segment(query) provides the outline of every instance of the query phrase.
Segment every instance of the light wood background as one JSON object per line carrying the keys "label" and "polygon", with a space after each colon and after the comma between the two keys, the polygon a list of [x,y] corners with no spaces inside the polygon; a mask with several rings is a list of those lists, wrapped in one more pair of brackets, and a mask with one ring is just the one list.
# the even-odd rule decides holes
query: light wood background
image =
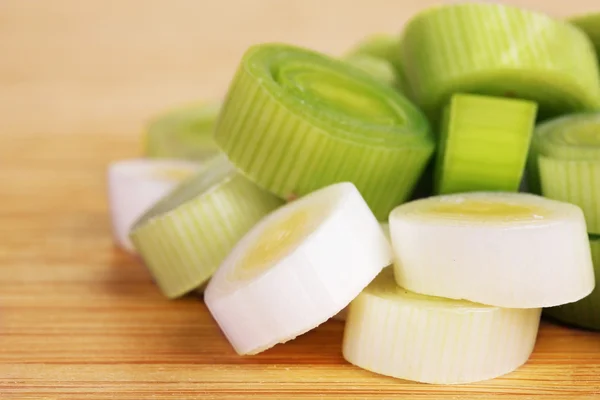
{"label": "light wood background", "polygon": [[[544,322],[534,355],[526,366],[506,377],[474,385],[444,387],[416,384],[375,375],[343,363],[340,351],[342,324],[332,321],[290,343],[255,357],[238,357],[232,351],[201,302],[193,298],[170,302],[162,298],[137,260],[113,248],[106,204],[105,167],[109,161],[139,155],[139,133],[149,117],[166,107],[196,99],[221,97],[244,49],[253,42],[280,41],[304,45],[337,55],[370,32],[396,32],[416,10],[435,3],[431,1],[371,0],[212,0],[130,0],[118,1],[52,0],[0,0],[0,399],[201,398],[388,398],[469,399],[600,398],[600,335]],[[546,1],[507,1],[560,16],[600,8],[598,0]]]}

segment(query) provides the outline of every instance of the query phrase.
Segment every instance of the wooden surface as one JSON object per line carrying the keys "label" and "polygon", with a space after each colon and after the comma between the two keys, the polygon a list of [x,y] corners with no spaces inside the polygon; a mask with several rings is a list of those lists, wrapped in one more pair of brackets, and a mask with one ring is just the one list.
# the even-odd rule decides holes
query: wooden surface
{"label": "wooden surface", "polygon": [[[0,399],[67,398],[73,399],[212,398],[351,398],[456,399],[460,398],[545,399],[600,399],[600,335],[544,322],[533,357],[523,368],[502,378],[474,385],[448,387],[417,384],[379,376],[346,364],[341,357],[342,324],[332,321],[290,343],[253,357],[236,357],[199,299],[189,298],[171,302],[162,298],[137,260],[113,248],[106,206],[105,167],[109,161],[139,155],[139,133],[146,119],[162,108],[190,100],[221,96],[245,46],[258,41],[286,41],[338,54],[364,34],[376,31],[394,32],[416,9],[434,3],[426,0],[418,5],[397,0],[209,1],[65,1],[1,0],[0,5],[0,287]],[[565,1],[512,1],[558,15],[591,9],[595,1]]]}

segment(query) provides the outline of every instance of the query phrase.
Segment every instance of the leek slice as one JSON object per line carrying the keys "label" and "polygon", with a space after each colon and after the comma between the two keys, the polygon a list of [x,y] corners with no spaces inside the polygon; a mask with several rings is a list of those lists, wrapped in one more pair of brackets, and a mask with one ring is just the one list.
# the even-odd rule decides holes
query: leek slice
{"label": "leek slice", "polygon": [[569,19],[569,22],[573,24],[585,32],[588,36],[594,45],[599,59],[600,59],[600,11],[595,13],[591,13],[575,16]]}
{"label": "leek slice", "polygon": [[147,157],[158,158],[170,158],[196,160],[203,160],[213,157],[218,153],[218,149],[212,137],[221,106],[220,102],[196,102],[169,110],[153,118],[148,124],[144,133],[144,152]]}
{"label": "leek slice", "polygon": [[466,94],[457,94],[452,97],[443,125],[436,165],[436,192],[444,194],[473,191],[517,191],[521,183],[535,121],[537,105],[530,101]]}
{"label": "leek slice", "polygon": [[131,239],[164,295],[169,298],[175,298],[202,287],[241,237],[258,221],[264,216],[281,205],[283,201],[261,189],[236,172],[233,166],[223,156],[218,156],[210,161],[205,170],[185,181],[167,196],[159,201],[136,222],[130,232]]}
{"label": "leek slice", "polygon": [[600,79],[594,49],[588,37],[579,29],[568,23],[556,20],[543,14],[500,4],[462,3],[433,8],[420,13],[408,22],[404,29],[401,49],[404,69],[413,98],[434,121],[440,118],[438,114],[454,92],[460,92],[527,99],[538,103],[540,117],[545,118],[575,111],[600,108]]}
{"label": "leek slice", "polygon": [[200,169],[200,165],[196,163],[178,160],[131,159],[111,163],[108,167],[107,175],[109,206],[114,240],[118,246],[127,251],[134,253],[135,249],[128,236],[129,231],[136,219],[149,209],[153,204],[173,190],[181,181],[195,173]]}
{"label": "leek slice", "polygon": [[339,183],[321,189],[287,204],[262,220],[239,242],[209,282],[204,298],[211,313],[238,354],[256,354],[280,343],[286,342],[326,321],[350,303],[358,294],[392,259],[390,246],[377,220],[354,185],[350,183]]}
{"label": "leek slice", "polygon": [[344,60],[355,67],[358,68],[384,83],[391,86],[396,84],[396,73],[393,66],[386,60],[363,54],[359,54],[346,57]]}
{"label": "leek slice", "polygon": [[355,184],[380,221],[386,219],[391,209],[407,199],[434,149],[435,143],[425,116],[408,100],[395,90],[356,68],[318,53],[286,45],[266,44],[251,47],[246,53],[230,87],[215,134],[216,142],[234,164],[247,176],[260,186],[283,198],[301,196],[334,183],[345,181]]}
{"label": "leek slice", "polygon": [[586,218],[587,232],[596,234],[600,233],[600,113],[584,113],[566,116],[541,124],[536,130],[534,134],[530,167],[533,180],[538,180],[542,194],[546,197],[575,204],[582,208]]}
{"label": "leek slice", "polygon": [[592,258],[594,263],[596,283],[596,287],[590,295],[579,301],[544,310],[546,314],[560,321],[577,326],[596,330],[600,330],[600,237],[590,237],[590,245],[592,252]]}
{"label": "leek slice", "polygon": [[498,377],[516,369],[527,361],[534,347],[540,319],[541,309],[509,309],[482,305],[470,302],[425,296],[409,292],[395,284],[392,269],[385,269],[350,305],[343,339],[343,355],[346,360],[362,368],[378,373],[399,378],[428,383],[449,384],[474,382]]}
{"label": "leek slice", "polygon": [[390,213],[390,230],[395,259],[394,264],[397,283],[408,290],[423,294],[454,299],[463,299],[484,304],[510,308],[533,308],[554,306],[578,300],[588,295],[594,288],[594,275],[584,217],[580,208],[574,205],[524,193],[494,192],[474,192],[470,193],[432,197],[408,203],[398,207]]}

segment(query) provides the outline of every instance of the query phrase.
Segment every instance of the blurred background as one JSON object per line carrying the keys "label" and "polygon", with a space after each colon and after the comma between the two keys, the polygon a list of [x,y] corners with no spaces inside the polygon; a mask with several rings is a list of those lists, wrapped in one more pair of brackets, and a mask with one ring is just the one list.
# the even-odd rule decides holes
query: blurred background
{"label": "blurred background", "polygon": [[[335,55],[342,53],[363,36],[376,32],[399,32],[405,20],[419,10],[443,2],[430,0],[409,1],[401,0],[75,0],[37,1],[33,0],[0,0],[0,134],[65,135],[124,135],[136,139],[148,118],[165,108],[192,100],[222,97],[244,49],[255,42],[280,41],[306,46]],[[506,0],[502,3],[518,5],[560,16],[575,14],[598,8],[598,0]],[[132,155],[133,149],[127,148],[111,157]]]}

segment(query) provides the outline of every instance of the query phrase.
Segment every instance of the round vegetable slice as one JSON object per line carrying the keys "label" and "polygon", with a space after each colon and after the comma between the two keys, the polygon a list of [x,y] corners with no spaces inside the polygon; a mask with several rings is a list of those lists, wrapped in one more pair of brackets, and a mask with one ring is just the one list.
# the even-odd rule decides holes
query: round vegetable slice
{"label": "round vegetable slice", "polygon": [[438,114],[454,92],[461,92],[497,96],[515,97],[538,102],[540,118],[545,118],[576,111],[600,108],[600,80],[594,49],[588,37],[579,29],[568,23],[551,18],[547,15],[500,4],[463,3],[433,8],[420,13],[408,22],[404,29],[401,48],[404,71],[409,84],[412,97],[432,119],[438,120]]}
{"label": "round vegetable slice", "polygon": [[527,361],[534,347],[540,319],[541,308],[513,309],[494,307],[463,301],[420,295],[406,290],[396,285],[391,269],[386,269],[351,303],[344,333],[343,356],[347,361],[362,368],[378,373],[398,378],[428,383],[449,384],[474,382],[498,377],[516,369]]}
{"label": "round vegetable slice", "polygon": [[212,278],[205,292],[205,303],[238,354],[256,354],[277,344],[286,342],[326,321],[345,307],[391,260],[390,246],[377,220],[354,185],[348,182],[331,185],[291,202],[263,219],[241,240]]}
{"label": "round vegetable slice", "polygon": [[283,204],[282,200],[261,189],[236,172],[233,166],[223,156],[218,156],[210,161],[205,170],[187,180],[173,190],[169,195],[158,202],[137,221],[131,230],[130,237],[164,295],[169,298],[175,298],[202,287],[241,237],[257,222],[268,213]]}
{"label": "round vegetable slice", "polygon": [[592,258],[594,263],[596,283],[594,291],[588,296],[576,302],[563,305],[556,307],[546,309],[544,313],[560,321],[577,326],[596,330],[600,330],[600,236],[590,236],[590,245],[592,252]]}
{"label": "round vegetable slice", "polygon": [[575,204],[582,208],[586,219],[587,231],[596,234],[600,233],[600,113],[580,113],[555,119],[542,124],[535,130],[529,166],[530,170],[530,180],[534,189],[539,184],[539,190],[546,197]]}
{"label": "round vegetable slice", "polygon": [[473,191],[518,191],[521,182],[526,162],[537,110],[537,104],[529,101],[487,96],[463,94],[455,94],[452,98],[443,124],[436,166],[436,193],[446,194]]}
{"label": "round vegetable slice", "polygon": [[356,68],[318,53],[288,45],[266,44],[252,47],[246,52],[230,87],[215,134],[215,140],[233,163],[258,185],[283,198],[302,196],[315,190],[339,182],[353,182],[378,218],[384,221],[392,208],[407,199],[433,151],[435,143],[425,116],[408,100],[395,90]]}
{"label": "round vegetable slice", "polygon": [[594,274],[585,222],[581,209],[574,205],[524,193],[492,192],[475,192],[433,197],[405,204],[396,208],[390,215],[390,230],[395,259],[394,263],[395,277],[400,286],[417,293],[454,299],[463,299],[484,304],[510,308],[533,308],[554,306],[578,300],[588,295],[594,288]]}
{"label": "round vegetable slice", "polygon": [[218,148],[213,139],[213,133],[221,106],[220,102],[196,102],[175,108],[153,118],[149,123],[144,133],[144,151],[147,157],[158,158],[174,158],[179,159],[202,160],[215,156],[218,152]]}
{"label": "round vegetable slice", "polygon": [[166,195],[172,190],[183,180],[199,170],[200,165],[196,163],[178,160],[129,159],[116,162],[110,164],[107,171],[109,206],[114,238],[119,247],[130,252],[135,252],[134,247],[128,236],[129,231],[135,221],[157,201]]}

